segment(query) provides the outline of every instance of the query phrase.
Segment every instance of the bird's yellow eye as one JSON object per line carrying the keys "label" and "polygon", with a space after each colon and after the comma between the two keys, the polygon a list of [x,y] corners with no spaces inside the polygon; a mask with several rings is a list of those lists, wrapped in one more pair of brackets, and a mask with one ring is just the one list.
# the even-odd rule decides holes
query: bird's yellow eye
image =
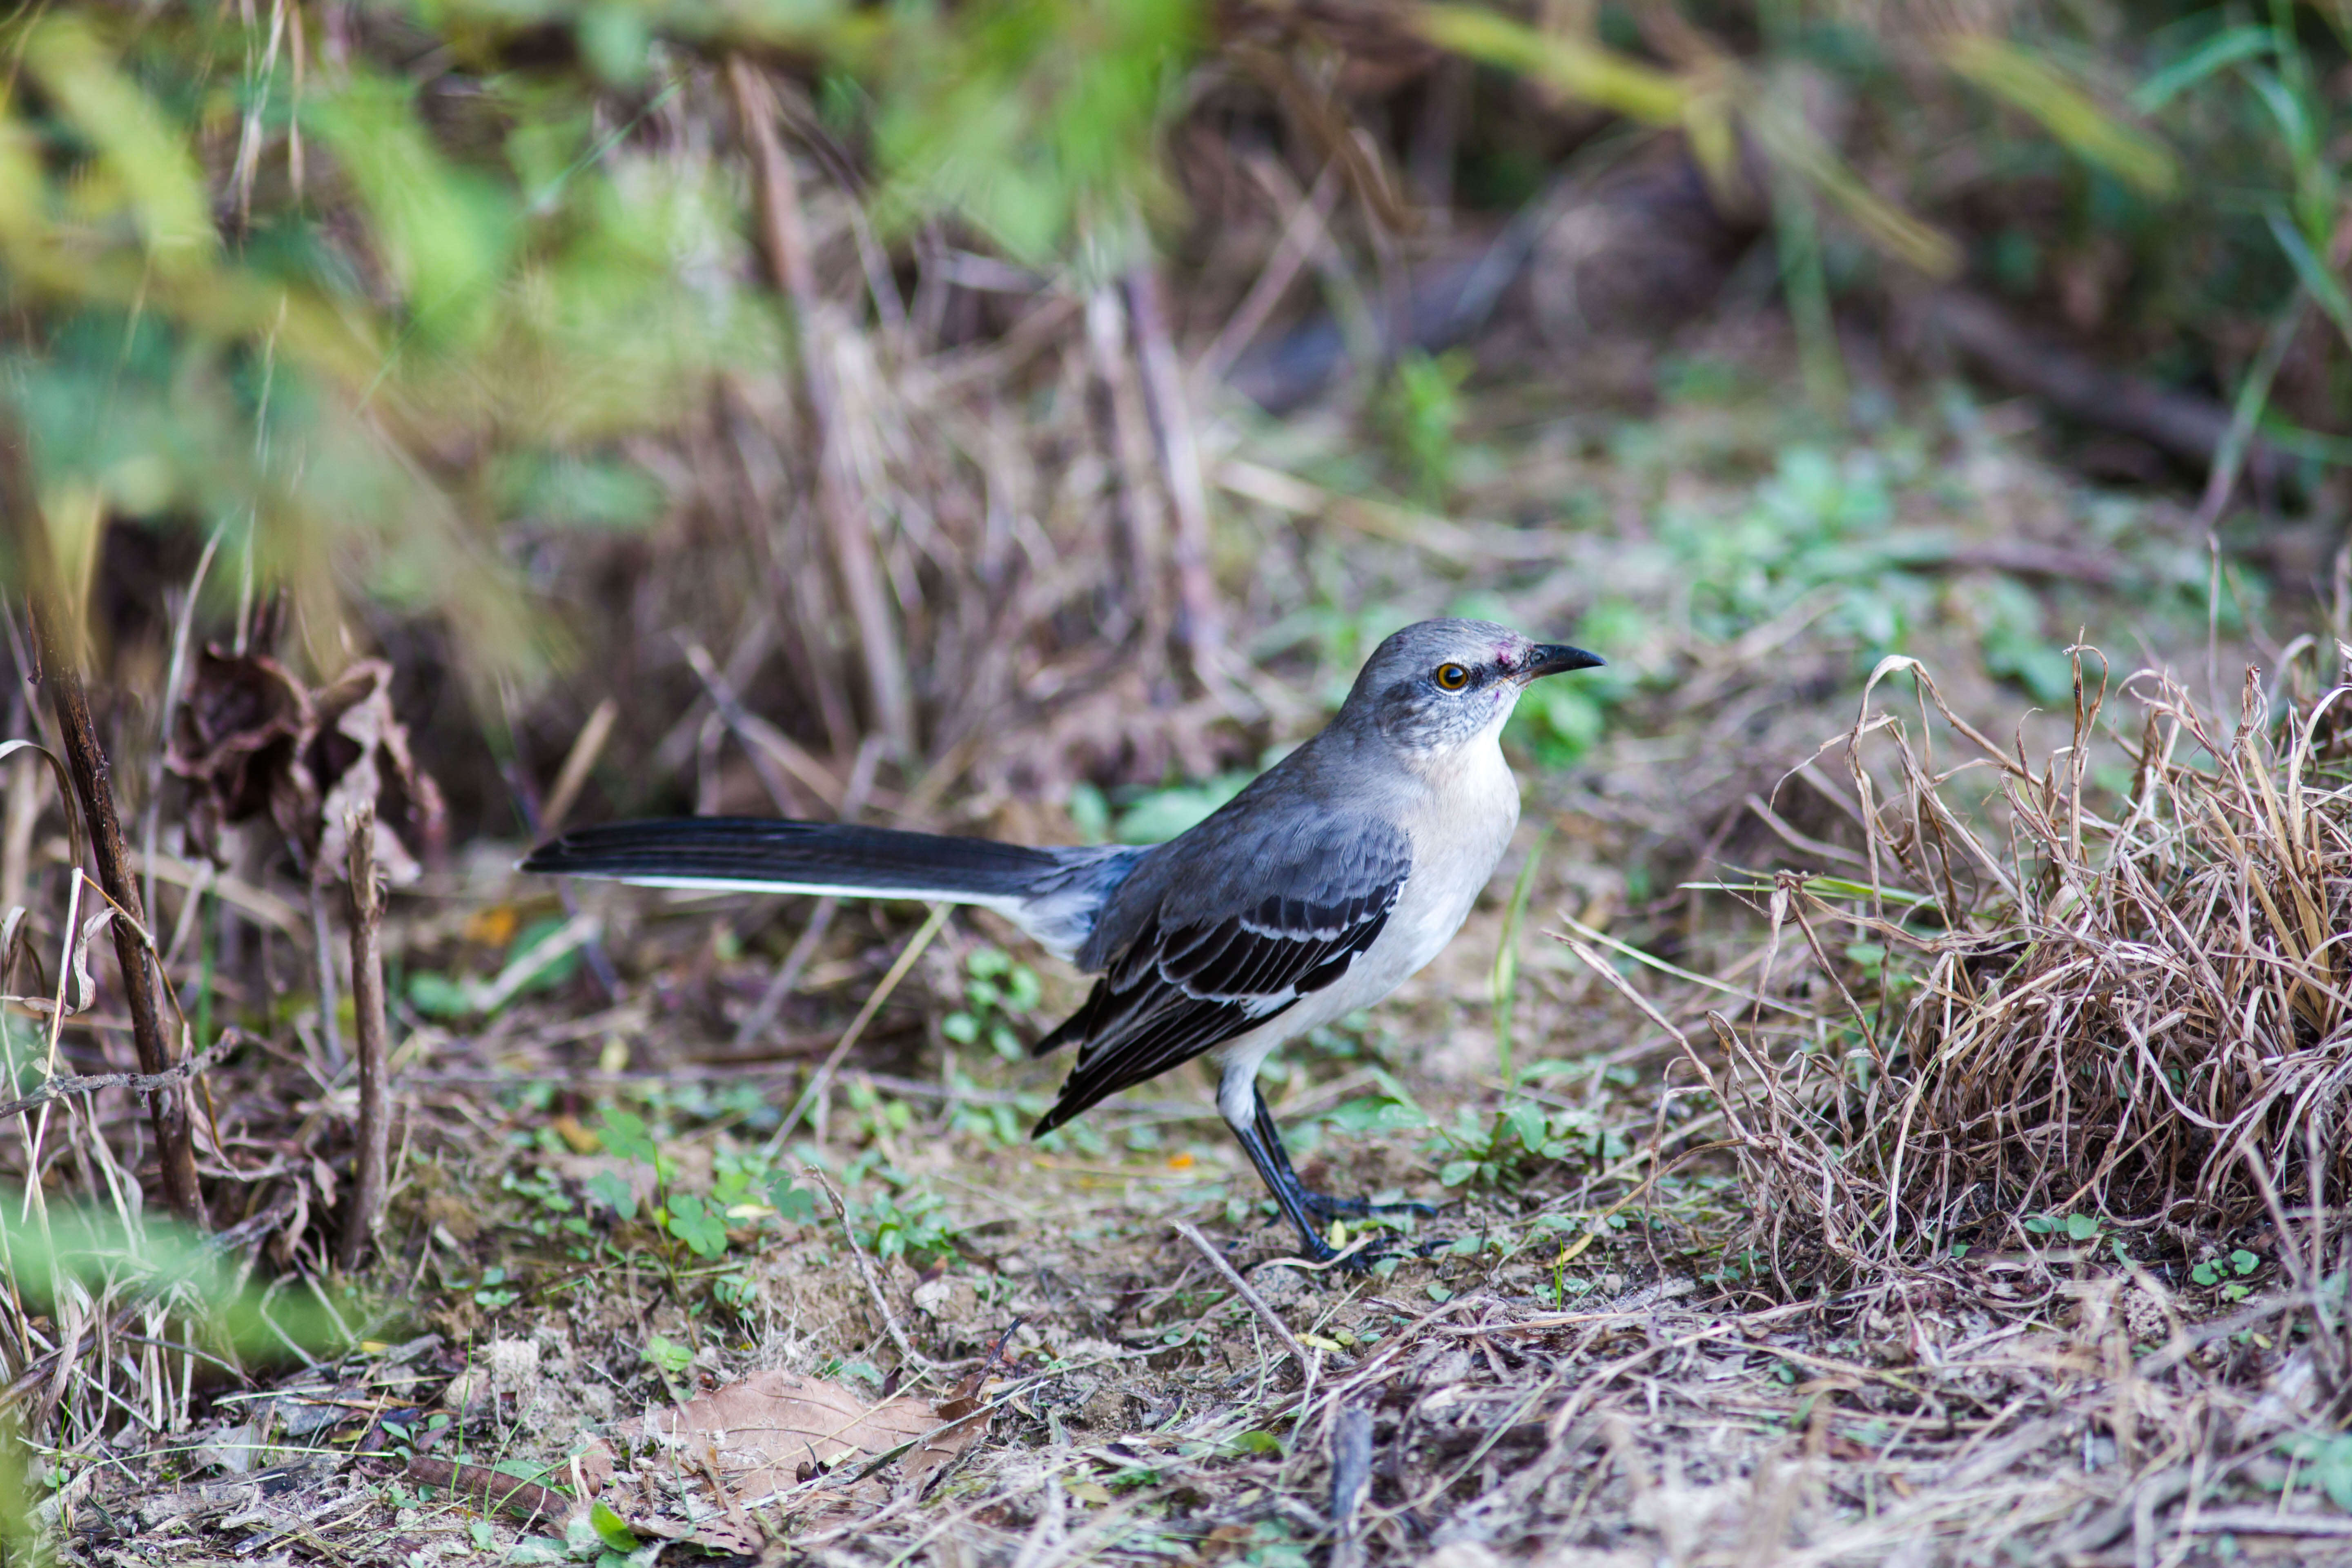
{"label": "bird's yellow eye", "polygon": [[1434,673],[1434,679],[1441,689],[1450,691],[1458,691],[1467,685],[1470,678],[1468,670],[1459,664],[1449,663],[1439,666]]}

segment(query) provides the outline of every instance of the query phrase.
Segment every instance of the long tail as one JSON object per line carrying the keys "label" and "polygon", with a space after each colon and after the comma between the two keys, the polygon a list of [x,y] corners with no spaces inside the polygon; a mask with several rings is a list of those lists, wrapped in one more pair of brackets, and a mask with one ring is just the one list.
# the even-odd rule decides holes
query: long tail
{"label": "long tail", "polygon": [[618,879],[637,885],[940,900],[1014,909],[1062,863],[1049,852],[990,840],[783,819],[695,817],[608,824],[568,833],[531,852],[520,867],[526,871]]}

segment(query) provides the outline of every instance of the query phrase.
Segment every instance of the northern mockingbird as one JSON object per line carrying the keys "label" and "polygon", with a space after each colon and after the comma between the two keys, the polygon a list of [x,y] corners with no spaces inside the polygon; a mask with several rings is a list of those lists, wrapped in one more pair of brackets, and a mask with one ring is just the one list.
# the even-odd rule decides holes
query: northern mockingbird
{"label": "northern mockingbird", "polygon": [[1077,1012],[1034,1047],[1036,1056],[1075,1045],[1074,1070],[1034,1133],[1054,1130],[1110,1095],[1208,1052],[1221,1063],[1217,1107],[1311,1257],[1334,1257],[1320,1226],[1370,1205],[1307,1191],[1295,1173],[1255,1077],[1277,1046],[1386,996],[1445,947],[1488,881],[1518,821],[1519,794],[1497,739],[1522,690],[1533,679],[1603,663],[1578,647],[1538,643],[1492,622],[1454,619],[1420,622],[1386,638],[1364,667],[1336,719],[1201,824],[1160,846],[1034,848],[981,839],[790,820],[688,818],[607,825],[568,834],[531,853],[522,869],[652,886],[961,902],[993,909],[1057,955],[1100,977]]}

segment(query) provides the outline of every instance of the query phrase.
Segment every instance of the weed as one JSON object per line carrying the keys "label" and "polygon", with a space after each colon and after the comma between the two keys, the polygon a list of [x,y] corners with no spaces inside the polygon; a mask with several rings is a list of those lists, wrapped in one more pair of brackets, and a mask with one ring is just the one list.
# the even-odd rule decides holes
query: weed
{"label": "weed", "polygon": [[964,1008],[948,1015],[940,1023],[941,1033],[959,1045],[971,1045],[984,1039],[999,1057],[1009,1061],[1021,1061],[1027,1054],[1013,1024],[1034,1011],[1041,999],[1041,987],[1035,973],[993,946],[981,945],[965,957]]}
{"label": "weed", "polygon": [[1459,1109],[1452,1127],[1438,1127],[1423,1152],[1443,1160],[1438,1179],[1447,1186],[1476,1186],[1506,1191],[1517,1189],[1542,1164],[1577,1158],[1607,1162],[1622,1158],[1631,1149],[1622,1133],[1608,1126],[1598,1111],[1579,1108],[1548,1108],[1523,1095],[1508,1096],[1491,1115],[1468,1105]]}
{"label": "weed", "polygon": [[[680,1243],[697,1258],[709,1261],[724,1257],[732,1242],[728,1222],[754,1222],[772,1216],[783,1225],[812,1219],[816,1212],[814,1196],[758,1158],[724,1149],[714,1154],[712,1185],[708,1193],[677,1191],[679,1171],[677,1162],[657,1145],[643,1116],[615,1108],[605,1108],[592,1132],[607,1154],[644,1166],[652,1174],[653,1202],[646,1215],[661,1239],[665,1267],[677,1261],[667,1250],[667,1240]],[[640,1209],[635,1187],[620,1173],[604,1170],[584,1183],[587,1193],[609,1208],[624,1225],[635,1222]],[[574,1234],[587,1234],[584,1220]]]}
{"label": "weed", "polygon": [[2249,1249],[2234,1249],[2225,1259],[2209,1259],[2199,1263],[2191,1268],[2189,1277],[2194,1284],[2210,1288],[2218,1286],[2221,1299],[2228,1302],[2241,1301],[2251,1294],[2251,1286],[2242,1281],[2259,1268],[2261,1258]]}
{"label": "weed", "polygon": [[1434,357],[1418,350],[1400,355],[1380,403],[1379,415],[1391,461],[1411,497],[1426,507],[1443,506],[1454,490],[1464,410],[1461,391],[1474,366],[1470,355],[1458,350]]}

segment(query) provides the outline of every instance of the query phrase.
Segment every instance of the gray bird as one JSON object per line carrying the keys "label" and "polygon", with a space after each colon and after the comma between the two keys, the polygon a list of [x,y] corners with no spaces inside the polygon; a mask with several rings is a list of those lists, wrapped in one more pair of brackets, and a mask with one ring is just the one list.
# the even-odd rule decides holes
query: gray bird
{"label": "gray bird", "polygon": [[1081,971],[1100,975],[1080,1008],[1034,1047],[1037,1056],[1076,1046],[1074,1069],[1034,1133],[1052,1131],[1112,1094],[1209,1052],[1222,1067],[1217,1107],[1311,1258],[1335,1256],[1321,1232],[1335,1215],[1366,1213],[1367,1203],[1309,1192],[1295,1173],[1255,1075],[1277,1046],[1385,997],[1445,947],[1488,881],[1517,823],[1520,796],[1497,740],[1521,692],[1533,679],[1604,663],[1577,647],[1536,642],[1492,622],[1450,619],[1421,622],[1390,636],[1368,660],[1334,721],[1196,826],[1160,846],[1041,849],[973,838],[792,820],[690,818],[614,824],[570,833],[531,853],[522,869],[651,886],[960,902],[993,910]]}

